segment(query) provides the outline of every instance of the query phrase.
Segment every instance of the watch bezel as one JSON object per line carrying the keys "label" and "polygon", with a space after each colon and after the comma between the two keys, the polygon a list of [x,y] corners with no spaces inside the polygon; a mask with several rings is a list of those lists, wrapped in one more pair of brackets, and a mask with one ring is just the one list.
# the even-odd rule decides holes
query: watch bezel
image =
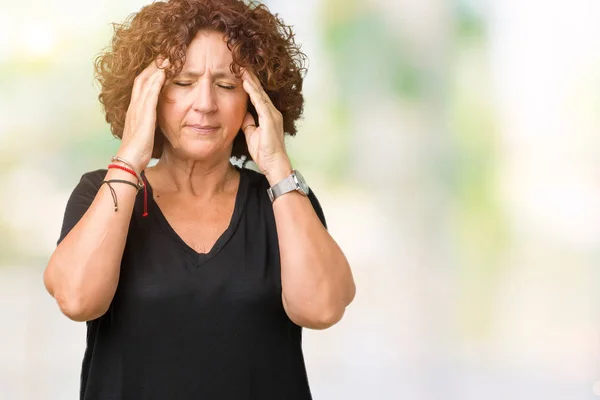
{"label": "watch bezel", "polygon": [[293,170],[292,172],[292,176],[296,185],[296,190],[303,194],[307,196],[309,194],[310,190],[310,189],[301,173],[297,170]]}

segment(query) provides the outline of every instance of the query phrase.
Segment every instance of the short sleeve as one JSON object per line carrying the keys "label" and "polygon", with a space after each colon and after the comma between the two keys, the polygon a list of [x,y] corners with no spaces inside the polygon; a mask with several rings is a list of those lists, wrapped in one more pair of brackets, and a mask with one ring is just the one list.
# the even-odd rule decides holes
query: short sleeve
{"label": "short sleeve", "polygon": [[312,189],[310,189],[309,192],[308,196],[315,211],[323,225],[327,230],[327,225],[325,217],[321,206],[317,198]]}
{"label": "short sleeve", "polygon": [[66,206],[61,230],[57,245],[62,241],[83,216],[91,205],[97,194],[104,178],[108,170],[97,170],[83,174],[79,182],[74,189],[70,196]]}

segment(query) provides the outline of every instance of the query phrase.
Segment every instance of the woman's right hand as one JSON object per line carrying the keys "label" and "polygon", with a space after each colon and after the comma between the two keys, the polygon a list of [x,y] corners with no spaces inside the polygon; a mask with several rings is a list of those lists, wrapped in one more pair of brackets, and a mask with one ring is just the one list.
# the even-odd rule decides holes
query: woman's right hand
{"label": "woman's right hand", "polygon": [[165,70],[169,65],[169,59],[158,58],[147,67],[135,78],[130,103],[127,111],[122,138],[122,142],[117,155],[131,163],[138,172],[146,168],[151,159],[154,142],[154,138],[156,126],[156,114],[158,98],[165,81]]}

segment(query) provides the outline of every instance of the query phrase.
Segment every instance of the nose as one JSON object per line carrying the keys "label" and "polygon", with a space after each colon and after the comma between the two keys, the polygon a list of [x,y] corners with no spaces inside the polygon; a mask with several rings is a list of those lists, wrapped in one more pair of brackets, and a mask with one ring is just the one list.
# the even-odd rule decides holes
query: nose
{"label": "nose", "polygon": [[215,111],[217,107],[215,99],[215,95],[213,86],[209,80],[201,80],[196,88],[197,90],[193,91],[193,102],[192,106],[194,111],[205,113],[210,113]]}

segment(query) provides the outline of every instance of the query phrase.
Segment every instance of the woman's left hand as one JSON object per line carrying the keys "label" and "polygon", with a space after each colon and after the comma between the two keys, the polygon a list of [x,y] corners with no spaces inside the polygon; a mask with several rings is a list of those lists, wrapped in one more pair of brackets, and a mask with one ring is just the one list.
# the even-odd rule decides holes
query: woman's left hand
{"label": "woman's left hand", "polygon": [[291,164],[285,148],[283,124],[283,117],[281,113],[273,104],[255,74],[247,70],[242,72],[243,87],[249,95],[259,119],[257,127],[253,116],[248,112],[245,117],[242,125],[242,129],[246,137],[249,153],[267,179],[273,184],[288,175],[291,171]]}

